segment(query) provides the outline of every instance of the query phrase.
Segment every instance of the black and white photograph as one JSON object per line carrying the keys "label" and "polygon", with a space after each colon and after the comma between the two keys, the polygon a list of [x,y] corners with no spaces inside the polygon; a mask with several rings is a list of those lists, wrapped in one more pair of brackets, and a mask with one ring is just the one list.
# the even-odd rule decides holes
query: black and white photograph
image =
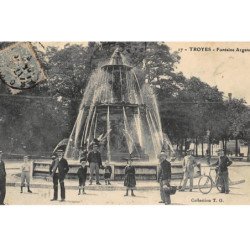
{"label": "black and white photograph", "polygon": [[73,249],[124,250],[181,249],[185,250],[246,249],[249,244],[248,235],[250,195],[250,96],[249,86],[250,70],[249,4],[244,0],[230,1],[165,0],[145,1],[85,0],[57,1],[7,0],[0,3],[0,249],[46,250],[51,249],[69,250]]}
{"label": "black and white photograph", "polygon": [[250,43],[208,42],[143,42],[0,42],[0,156],[1,204],[12,205],[198,205],[215,205],[250,204],[250,94],[245,88],[248,83],[250,60]]}

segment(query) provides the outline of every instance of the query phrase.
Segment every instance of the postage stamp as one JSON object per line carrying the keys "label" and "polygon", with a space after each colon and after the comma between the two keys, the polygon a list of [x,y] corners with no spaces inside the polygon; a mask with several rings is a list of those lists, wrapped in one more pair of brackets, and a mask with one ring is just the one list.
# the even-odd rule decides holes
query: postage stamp
{"label": "postage stamp", "polygon": [[10,87],[16,89],[28,89],[33,87],[37,84],[40,83],[46,79],[43,69],[37,58],[37,57],[30,43],[16,43],[0,51],[0,77],[2,81]]}

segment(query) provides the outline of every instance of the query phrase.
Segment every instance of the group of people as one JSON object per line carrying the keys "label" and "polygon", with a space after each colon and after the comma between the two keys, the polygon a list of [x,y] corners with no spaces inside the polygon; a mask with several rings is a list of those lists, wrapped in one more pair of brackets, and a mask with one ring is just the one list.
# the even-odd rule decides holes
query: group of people
{"label": "group of people", "polygon": [[[96,185],[101,185],[100,181],[100,177],[99,170],[102,169],[104,170],[104,179],[106,185],[111,185],[110,178],[111,180],[112,169],[108,161],[105,162],[104,166],[103,166],[101,154],[98,149],[98,145],[93,145],[93,149],[90,152],[82,154],[80,160],[80,166],[77,171],[78,181],[79,179],[78,195],[82,194],[86,194],[85,190],[85,186],[87,178],[87,167],[90,167],[90,172],[89,185],[93,185],[94,175],[95,173]],[[65,201],[65,188],[64,181],[65,177],[69,170],[69,166],[67,160],[63,156],[64,153],[63,150],[58,150],[53,156],[53,160],[49,170],[50,174],[53,179],[53,183],[54,195],[51,201],[56,201],[58,198],[58,187],[60,183],[61,197],[61,202]]]}
{"label": "group of people", "polygon": [[[160,203],[164,203],[166,205],[171,204],[171,200],[170,195],[175,192],[171,189],[171,163],[167,160],[167,156],[165,152],[161,152],[159,156],[160,163],[160,167],[158,173],[158,181],[160,184],[160,193],[161,199]],[[219,149],[217,152],[218,154],[218,158],[216,162],[212,164],[209,163],[210,166],[216,166],[216,174],[218,175],[221,186],[221,193],[227,194],[230,192],[229,187],[229,178],[228,167],[233,163],[225,153],[223,149]],[[184,157],[182,165],[183,167],[183,175],[182,184],[179,191],[184,192],[186,189],[188,179],[190,183],[189,187],[189,191],[192,192],[193,188],[194,168],[198,166],[198,171],[201,171],[200,165],[197,161],[193,155],[193,149],[187,149],[187,155]]]}
{"label": "group of people", "polygon": [[[218,158],[216,162],[212,164],[211,164],[209,160],[209,165],[212,166],[216,166],[216,174],[218,175],[221,186],[222,187],[220,192],[223,193],[227,194],[230,192],[229,187],[229,178],[228,167],[233,163],[225,153],[223,149],[219,149],[217,150],[218,156]],[[189,178],[190,182],[189,191],[192,192],[193,187],[194,169],[196,165],[199,169],[200,172],[200,165],[192,154],[193,150],[189,149],[188,151],[187,149],[187,155],[184,157],[183,162],[183,184],[180,190],[181,191],[185,191],[187,182]]]}
{"label": "group of people", "polygon": [[[104,179],[106,185],[111,185],[110,180],[112,172],[112,168],[107,160],[103,167],[102,158],[97,145],[93,145],[93,149],[88,153],[84,154],[80,160],[80,166],[77,172],[79,183],[78,195],[85,194],[85,186],[87,178],[87,167],[90,168],[89,186],[93,184],[94,176],[95,173],[96,185],[101,185],[100,181],[99,170],[104,168]],[[171,204],[171,194],[175,194],[175,191],[171,185],[171,164],[166,153],[162,151],[159,156],[160,166],[157,175],[157,179],[160,185],[160,195],[161,199],[160,203],[164,203],[166,205]],[[58,151],[50,167],[50,173],[53,177],[54,191],[54,196],[52,200],[53,201],[58,199],[58,183],[60,184],[61,192],[61,201],[65,201],[65,192],[64,179],[69,170],[69,168],[67,160],[63,158],[63,151]],[[193,155],[193,152],[190,148],[183,160],[183,183],[179,191],[185,191],[188,180],[190,181],[189,190],[191,193],[193,189],[194,168],[197,166],[200,172],[200,166]],[[223,148],[218,151],[219,156],[217,161],[210,166],[217,166],[217,173],[220,177],[222,189],[221,192],[227,194],[229,193],[228,174],[228,167],[233,163],[224,153]],[[128,196],[130,190],[131,196],[135,196],[134,191],[136,187],[135,168],[133,165],[132,158],[128,158],[125,170],[124,185],[126,188],[126,192],[123,196]],[[29,191],[29,184],[28,189]]]}
{"label": "group of people", "polygon": [[[106,185],[111,185],[110,181],[112,172],[112,168],[107,160],[103,167],[102,158],[97,145],[93,145],[93,149],[89,152],[83,155],[80,160],[80,166],[78,169],[77,174],[79,181],[78,195],[85,194],[85,186],[87,178],[87,167],[90,168],[89,186],[93,184],[94,176],[95,173],[96,185],[101,185],[100,181],[99,172],[100,168],[104,170],[104,179]],[[51,201],[55,201],[58,200],[58,187],[60,184],[61,201],[65,201],[65,189],[64,180],[69,170],[69,166],[67,160],[63,157],[64,153],[63,150],[58,150],[53,156],[53,160],[49,170],[51,176],[53,180],[54,195]],[[171,194],[175,193],[175,191],[171,185],[171,164],[166,153],[162,151],[159,156],[160,166],[157,176],[157,179],[160,185],[160,195],[161,199],[160,203],[171,204]],[[218,150],[218,151],[218,159],[214,164],[210,164],[210,166],[217,166],[216,171],[220,178],[222,188],[221,193],[227,194],[230,192],[229,187],[229,180],[228,167],[233,163],[225,154],[223,149]],[[187,154],[183,160],[183,184],[179,190],[180,191],[185,191],[188,179],[190,181],[189,190],[191,193],[193,188],[194,168],[200,165],[192,154],[192,150],[187,150]],[[135,168],[133,165],[131,158],[128,158],[125,170],[124,186],[126,187],[126,192],[123,196],[128,196],[131,190],[131,196],[135,196],[134,191],[136,187]],[[23,188],[27,185],[27,192],[32,193],[30,186],[31,163],[29,160],[28,156],[24,156],[21,166],[21,193],[23,193]],[[0,150],[0,205],[3,205],[6,192],[6,175],[5,164],[2,158],[3,152]]]}

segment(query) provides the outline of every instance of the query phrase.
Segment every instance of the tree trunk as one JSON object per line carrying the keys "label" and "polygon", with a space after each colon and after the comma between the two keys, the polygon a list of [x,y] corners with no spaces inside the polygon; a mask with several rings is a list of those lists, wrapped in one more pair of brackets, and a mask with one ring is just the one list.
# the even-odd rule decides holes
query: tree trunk
{"label": "tree trunk", "polygon": [[184,140],[184,152],[186,155],[187,148],[186,137]]}
{"label": "tree trunk", "polygon": [[250,141],[248,141],[248,150],[247,157],[247,161],[250,162]]}
{"label": "tree trunk", "polygon": [[180,151],[180,155],[182,158],[183,152],[183,139],[181,139]]}
{"label": "tree trunk", "polygon": [[227,154],[227,140],[225,138],[225,141],[224,146],[225,144],[224,150],[226,156]]}
{"label": "tree trunk", "polygon": [[197,157],[198,155],[198,141],[196,137],[195,142],[195,153]]}
{"label": "tree trunk", "polygon": [[208,152],[207,150],[208,156],[211,156],[211,149],[210,136],[208,139]]}
{"label": "tree trunk", "polygon": [[235,156],[238,156],[238,139],[236,137],[235,142]]}
{"label": "tree trunk", "polygon": [[225,148],[225,143],[224,139],[222,139],[222,143],[223,151]]}
{"label": "tree trunk", "polygon": [[201,143],[202,149],[202,157],[204,157],[204,148],[203,139]]}

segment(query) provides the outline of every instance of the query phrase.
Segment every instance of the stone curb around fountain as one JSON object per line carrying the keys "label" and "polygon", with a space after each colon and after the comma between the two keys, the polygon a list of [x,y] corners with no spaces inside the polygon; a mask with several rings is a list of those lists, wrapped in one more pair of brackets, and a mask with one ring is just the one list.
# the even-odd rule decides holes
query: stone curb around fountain
{"label": "stone curb around fountain", "polygon": [[[99,185],[94,184],[92,185],[88,185],[88,183],[85,187],[85,190],[100,191],[122,191],[126,189],[123,185],[123,182],[113,181],[111,185],[103,185],[105,184]],[[159,184],[155,181],[156,182],[150,181],[137,181],[137,183],[136,190],[145,191],[149,191],[158,190],[160,189]],[[53,184],[51,183],[31,183],[30,187],[32,188],[47,189],[53,189]],[[69,186],[66,179],[65,185],[65,188],[69,190],[78,190],[77,180],[75,185],[70,184]],[[8,182],[7,181],[6,186],[11,187],[20,187],[21,183],[18,181],[15,182]],[[245,183],[245,180],[240,180],[236,181],[232,181],[230,185],[230,186],[237,185],[243,183]],[[175,186],[178,188],[180,184],[180,180],[174,180],[172,181],[171,182],[171,186]],[[193,190],[198,189],[198,185],[194,183]],[[193,180],[196,181],[194,182],[198,181],[198,178]],[[188,185],[185,190],[188,191]],[[216,188],[214,184],[212,188]]]}
{"label": "stone curb around fountain", "polygon": [[[111,185],[104,185],[106,184],[98,185],[94,184],[92,185],[88,185],[88,182],[85,188],[85,190],[104,191],[121,191],[126,189],[127,188],[123,186],[123,180],[122,182],[118,181],[113,181]],[[159,190],[160,188],[158,183],[153,181],[137,181],[136,191],[137,190],[145,191],[154,190]],[[31,181],[30,187],[32,188],[49,189],[53,189],[53,183],[32,183]],[[78,190],[78,187],[77,182],[76,180],[75,185],[67,183],[67,179],[65,182],[65,188],[71,190]],[[7,180],[6,186],[13,187],[20,187],[21,183],[19,181],[15,181],[9,182]],[[178,187],[180,183],[180,180],[174,180],[176,181],[172,181],[171,185],[173,186],[177,186]],[[193,189],[198,189],[198,185],[194,185]]]}

